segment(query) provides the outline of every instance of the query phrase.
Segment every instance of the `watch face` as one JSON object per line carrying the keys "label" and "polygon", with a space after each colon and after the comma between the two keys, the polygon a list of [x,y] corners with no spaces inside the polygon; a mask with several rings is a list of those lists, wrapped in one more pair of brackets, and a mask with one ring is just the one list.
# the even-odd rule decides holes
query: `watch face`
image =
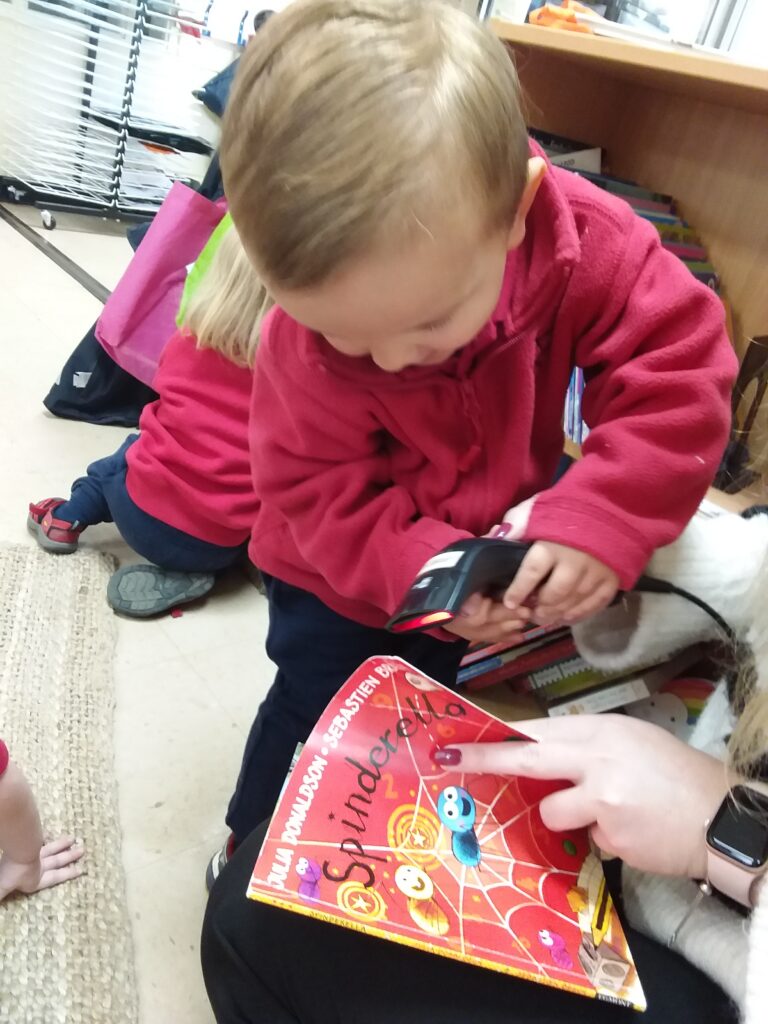
{"label": "watch face", "polygon": [[713,849],[749,869],[758,869],[768,864],[768,796],[746,786],[736,786],[721,806],[707,831],[707,841]]}

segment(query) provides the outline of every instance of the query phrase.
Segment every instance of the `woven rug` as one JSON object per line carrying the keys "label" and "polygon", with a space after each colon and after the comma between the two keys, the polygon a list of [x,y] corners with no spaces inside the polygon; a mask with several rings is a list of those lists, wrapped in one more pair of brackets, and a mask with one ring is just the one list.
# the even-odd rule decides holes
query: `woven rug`
{"label": "woven rug", "polygon": [[130,922],[127,912],[113,756],[113,657],[116,627],[105,597],[107,581],[115,566],[111,559],[92,551],[57,557],[25,546],[0,546],[0,734],[6,741],[11,757],[22,767],[36,794],[46,837],[70,833],[85,843],[87,876],[30,897],[9,899],[0,905],[0,1024],[136,1024],[138,1017]]}

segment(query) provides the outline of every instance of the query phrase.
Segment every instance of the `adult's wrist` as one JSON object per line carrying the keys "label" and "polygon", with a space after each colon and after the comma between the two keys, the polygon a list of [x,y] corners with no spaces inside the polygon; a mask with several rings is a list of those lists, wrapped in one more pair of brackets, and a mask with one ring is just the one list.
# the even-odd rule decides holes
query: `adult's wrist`
{"label": "adult's wrist", "polygon": [[708,849],[706,835],[710,823],[733,786],[739,781],[728,777],[725,767],[722,762],[712,757],[711,771],[702,783],[698,827],[693,846],[689,869],[689,877],[697,881],[705,881],[708,876]]}

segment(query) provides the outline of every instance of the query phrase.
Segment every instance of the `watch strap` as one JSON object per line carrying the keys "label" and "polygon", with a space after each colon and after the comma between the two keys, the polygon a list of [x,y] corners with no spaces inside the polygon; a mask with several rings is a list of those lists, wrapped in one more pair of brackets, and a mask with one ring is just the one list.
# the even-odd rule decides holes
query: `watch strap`
{"label": "watch strap", "polygon": [[753,906],[752,892],[756,882],[762,876],[763,872],[750,871],[707,845],[707,864],[708,872],[707,881],[720,893],[749,908]]}

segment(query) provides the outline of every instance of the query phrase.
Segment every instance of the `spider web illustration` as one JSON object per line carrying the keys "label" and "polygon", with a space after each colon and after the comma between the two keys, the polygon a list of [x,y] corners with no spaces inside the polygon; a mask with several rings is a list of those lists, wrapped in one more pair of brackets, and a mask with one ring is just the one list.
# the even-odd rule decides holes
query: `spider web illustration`
{"label": "spider web illustration", "polygon": [[[600,990],[583,965],[583,945],[590,940],[583,882],[585,862],[594,861],[593,878],[602,881],[602,869],[590,851],[586,833],[558,834],[545,829],[537,808],[542,796],[558,787],[516,778],[465,775],[461,770],[436,766],[430,752],[457,742],[497,741],[509,737],[509,728],[458,697],[455,715],[426,712],[430,697],[444,711],[452,693],[399,661],[395,670],[366,702],[365,736],[376,738],[399,720],[419,718],[419,727],[410,735],[400,735],[396,756],[382,769],[370,812],[362,817],[365,857],[376,864],[374,884],[349,879],[348,862],[338,860],[337,820],[346,812],[345,826],[354,815],[351,809],[309,819],[296,848],[296,856],[314,859],[318,868],[327,854],[333,866],[326,877],[320,877],[311,907],[294,898],[292,909],[476,963],[588,993]],[[473,860],[469,863],[454,849],[454,833],[440,817],[439,797],[449,788],[468,794],[473,805]],[[592,952],[606,934],[619,941],[616,961],[632,971],[621,996],[641,1006],[642,997],[615,911],[608,910],[610,922],[592,944]],[[410,870],[424,891],[419,895],[404,888],[396,875],[404,868]],[[254,875],[255,897],[265,887]],[[344,779],[354,778],[347,764]],[[275,901],[289,907],[289,898]],[[324,745],[319,754],[331,756]]]}

